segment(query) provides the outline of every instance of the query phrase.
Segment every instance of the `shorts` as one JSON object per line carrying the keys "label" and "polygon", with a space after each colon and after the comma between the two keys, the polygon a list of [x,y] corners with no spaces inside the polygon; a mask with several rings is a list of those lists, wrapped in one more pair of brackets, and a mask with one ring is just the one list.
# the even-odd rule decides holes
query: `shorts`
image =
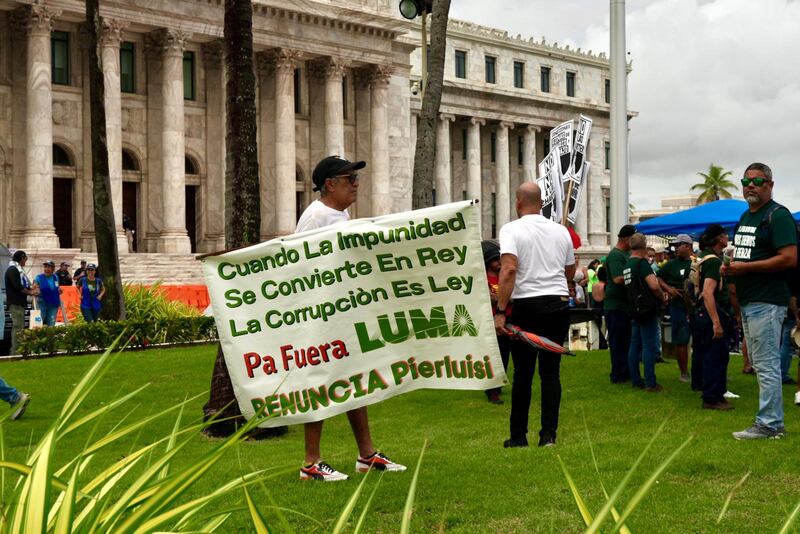
{"label": "shorts", "polygon": [[682,304],[677,304],[671,300],[670,306],[671,340],[674,345],[688,345],[690,340],[691,331],[686,308]]}

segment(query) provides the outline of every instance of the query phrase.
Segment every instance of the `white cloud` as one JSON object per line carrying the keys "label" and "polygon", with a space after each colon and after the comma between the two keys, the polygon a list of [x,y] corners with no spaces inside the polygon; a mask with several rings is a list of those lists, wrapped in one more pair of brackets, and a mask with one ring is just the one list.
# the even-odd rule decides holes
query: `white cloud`
{"label": "white cloud", "polygon": [[[800,2],[783,0],[628,0],[627,5],[627,47],[634,65],[629,81],[629,106],[640,114],[631,124],[631,201],[638,207],[656,207],[661,196],[686,194],[698,171],[705,171],[711,162],[732,171],[737,179],[749,162],[760,161],[771,165],[776,179],[775,198],[795,211],[800,209],[800,75],[794,55],[800,48]],[[564,0],[558,3],[545,1],[494,0],[491,10],[478,0],[454,0],[450,15],[522,34],[598,51],[608,51],[608,3],[595,0]]]}

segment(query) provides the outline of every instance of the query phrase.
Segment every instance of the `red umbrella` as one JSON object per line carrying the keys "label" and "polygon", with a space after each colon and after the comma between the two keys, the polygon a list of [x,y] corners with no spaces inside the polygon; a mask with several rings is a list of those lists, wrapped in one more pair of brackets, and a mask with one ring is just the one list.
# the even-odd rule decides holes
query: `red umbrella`
{"label": "red umbrella", "polygon": [[534,348],[554,353],[574,356],[576,355],[561,345],[556,343],[545,337],[532,333],[524,331],[513,325],[506,325],[505,329],[508,335],[513,338],[526,343]]}

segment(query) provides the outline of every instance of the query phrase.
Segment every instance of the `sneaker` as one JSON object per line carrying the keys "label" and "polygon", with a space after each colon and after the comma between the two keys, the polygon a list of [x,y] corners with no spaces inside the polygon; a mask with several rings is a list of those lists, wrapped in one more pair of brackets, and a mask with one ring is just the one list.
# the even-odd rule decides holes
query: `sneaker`
{"label": "sneaker", "polygon": [[655,363],[667,363],[667,362],[662,356],[658,356],[655,360]]}
{"label": "sneaker", "polygon": [[733,405],[727,402],[721,402],[713,403],[703,402],[703,409],[717,410],[722,411],[728,411],[734,409]]}
{"label": "sneaker", "polygon": [[655,386],[651,387],[647,387],[646,386],[645,391],[649,393],[656,393],[663,392],[664,390],[663,386],[659,385],[661,384],[656,383]]}
{"label": "sneaker", "polygon": [[788,378],[782,381],[783,386],[784,385],[795,385],[798,383],[792,378]]}
{"label": "sneaker", "polygon": [[390,472],[400,472],[406,470],[406,466],[393,462],[381,452],[376,452],[367,458],[358,457],[356,463],[356,469],[358,472],[365,473],[371,469]]}
{"label": "sneaker", "polygon": [[644,382],[643,382],[639,381],[641,382],[632,383],[632,388],[635,389],[645,389],[645,385]]}
{"label": "sneaker", "polygon": [[15,409],[10,418],[12,420],[16,420],[20,418],[24,413],[31,399],[30,395],[26,393],[20,393],[16,402],[11,406]]}
{"label": "sneaker", "polygon": [[737,440],[773,439],[779,439],[784,436],[785,430],[781,432],[781,429],[773,430],[757,423],[755,423],[749,428],[742,431],[732,433],[733,437]]}
{"label": "sneaker", "polygon": [[727,399],[736,399],[740,398],[740,396],[728,390],[724,393],[723,397]]}
{"label": "sneaker", "polygon": [[511,438],[504,441],[503,446],[504,448],[508,448],[529,447],[528,442],[526,436],[521,438]]}
{"label": "sneaker", "polygon": [[504,403],[499,393],[495,392],[491,392],[487,397],[487,399],[490,404],[501,405]]}
{"label": "sneaker", "polygon": [[323,461],[320,460],[309,466],[303,466],[300,470],[300,480],[316,480],[328,482],[342,481],[350,478],[346,474],[339,472]]}
{"label": "sneaker", "polygon": [[796,391],[794,399],[795,405],[800,406],[800,391]]}
{"label": "sneaker", "polygon": [[690,377],[688,374],[684,373],[685,374],[681,374],[679,378],[680,381],[686,383],[690,382]]}
{"label": "sneaker", "polygon": [[540,447],[551,447],[555,446],[555,438],[548,436],[544,436],[546,437],[541,437],[538,443],[539,448]]}

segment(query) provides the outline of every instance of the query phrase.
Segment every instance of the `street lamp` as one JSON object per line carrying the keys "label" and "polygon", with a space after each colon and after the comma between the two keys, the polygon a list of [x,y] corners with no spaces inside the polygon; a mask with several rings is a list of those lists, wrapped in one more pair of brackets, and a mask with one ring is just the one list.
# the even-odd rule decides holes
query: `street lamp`
{"label": "street lamp", "polygon": [[427,24],[427,15],[431,13],[433,0],[400,0],[399,5],[399,9],[402,16],[409,20],[413,20],[418,16],[422,16],[421,27],[422,58],[421,65],[421,98],[424,97],[424,93],[427,83],[427,33],[426,28]]}

